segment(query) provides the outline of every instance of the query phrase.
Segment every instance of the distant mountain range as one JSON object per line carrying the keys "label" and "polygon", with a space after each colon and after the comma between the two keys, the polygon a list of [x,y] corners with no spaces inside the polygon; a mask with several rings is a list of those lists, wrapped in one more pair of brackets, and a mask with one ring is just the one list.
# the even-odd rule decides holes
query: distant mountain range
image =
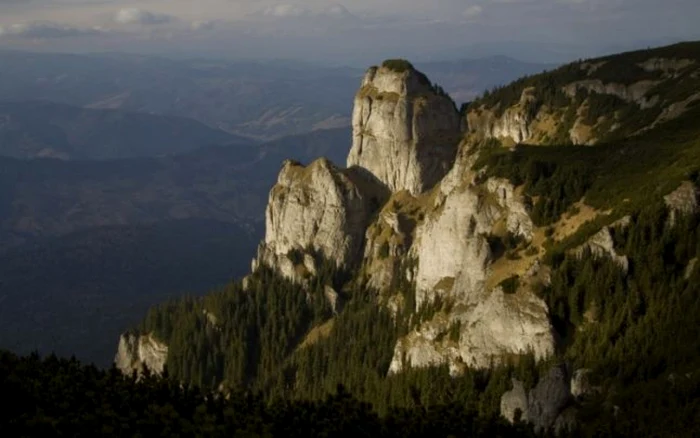
{"label": "distant mountain range", "polygon": [[[365,69],[347,67],[333,68],[286,62],[239,62],[204,60],[173,60],[149,56],[112,54],[84,55],[44,54],[16,52],[0,52],[0,101],[42,100],[95,109],[119,109],[152,114],[186,117],[229,132],[257,139],[266,139],[349,125],[352,97]],[[539,73],[550,65],[526,63],[502,56],[472,60],[421,64],[420,68],[439,83],[459,101],[470,100],[485,89],[511,81],[525,74]]]}
{"label": "distant mountain range", "polygon": [[106,109],[100,110],[82,108],[49,102],[0,102],[0,155],[21,158],[44,157],[66,159],[99,160],[169,155],[186,152],[209,145],[234,144],[251,144],[250,140],[212,128],[194,120],[175,116],[155,115],[130,111]]}
{"label": "distant mountain range", "polygon": [[350,130],[343,128],[284,138],[258,146],[234,145],[207,147],[176,156],[105,161],[67,161],[51,159],[22,160],[0,157],[0,314],[0,347],[26,353],[34,349],[68,355],[75,353],[82,359],[108,366],[114,351],[114,342],[120,331],[139,320],[151,305],[187,293],[199,293],[245,274],[262,234],[262,221],[269,190],[284,159],[292,158],[306,163],[321,155],[337,160],[345,155],[350,143]]}

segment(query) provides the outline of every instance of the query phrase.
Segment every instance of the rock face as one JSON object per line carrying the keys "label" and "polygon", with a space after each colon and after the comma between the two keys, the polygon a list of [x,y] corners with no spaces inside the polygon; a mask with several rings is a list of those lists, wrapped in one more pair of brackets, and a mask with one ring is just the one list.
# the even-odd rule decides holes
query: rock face
{"label": "rock face", "polygon": [[347,167],[358,166],[366,169],[374,175],[393,192],[406,190],[413,194],[418,194],[434,186],[452,166],[461,132],[459,116],[452,100],[447,96],[437,92],[424,75],[408,64],[402,71],[386,66],[369,68],[363,80],[362,86],[355,98],[352,123],[353,129],[353,144],[347,159]]}
{"label": "rock face", "polygon": [[146,367],[151,372],[157,374],[162,373],[167,359],[168,351],[168,346],[158,341],[151,335],[138,335],[127,333],[120,336],[118,350],[114,360],[116,367],[125,374],[130,374],[134,371],[141,373]]}
{"label": "rock face", "polygon": [[685,181],[675,190],[663,198],[670,211],[669,223],[672,227],[675,223],[678,215],[680,215],[692,213],[698,210],[698,189],[691,181]]}
{"label": "rock face", "polygon": [[340,266],[349,267],[360,256],[363,243],[363,237],[371,214],[383,200],[382,190],[372,190],[370,180],[359,172],[339,169],[325,159],[318,159],[306,167],[290,161],[285,162],[275,185],[270,193],[266,216],[266,229],[265,242],[259,247],[258,257],[253,263],[253,271],[262,263],[276,269],[288,278],[298,279],[306,275],[315,275],[316,259],[311,255],[320,255]]}
{"label": "rock face", "polygon": [[595,257],[608,257],[612,260],[625,272],[627,272],[629,268],[629,261],[627,257],[623,255],[618,255],[616,251],[615,251],[613,238],[609,227],[603,227],[599,232],[595,234],[582,245],[574,249],[574,254],[581,256],[588,250]]}
{"label": "rock face", "polygon": [[509,139],[516,143],[528,142],[533,137],[534,131],[533,122],[534,124],[537,114],[537,99],[534,94],[535,90],[531,88],[526,88],[522,93],[519,102],[515,105],[504,110],[502,116],[497,116],[489,109],[483,108],[479,110],[470,112],[467,116],[469,130],[484,138]]}
{"label": "rock face", "polygon": [[513,378],[513,389],[505,393],[501,399],[501,415],[511,422],[516,421],[516,412],[520,411],[520,420],[532,423],[537,433],[559,424],[559,431],[573,423],[572,412],[564,409],[571,403],[572,397],[568,375],[564,366],[558,366],[549,370],[547,374],[541,378],[537,385],[528,392],[524,388],[522,383]]}
{"label": "rock face", "polygon": [[537,358],[545,358],[554,351],[554,339],[545,303],[526,288],[515,294],[505,294],[501,288],[487,286],[494,260],[486,237],[500,223],[529,240],[533,227],[521,199],[507,182],[495,180],[483,185],[466,184],[456,185],[449,182],[455,179],[465,180],[468,166],[456,165],[452,172],[461,172],[459,177],[450,173],[443,182],[446,193],[438,195],[432,203],[430,212],[417,227],[414,241],[407,256],[416,262],[414,270],[409,276],[414,280],[417,309],[438,299],[452,304],[449,312],[441,312],[431,319],[422,323],[397,343],[389,372],[398,372],[408,366],[419,367],[447,363],[455,374],[465,367],[486,368],[510,355],[533,352]]}

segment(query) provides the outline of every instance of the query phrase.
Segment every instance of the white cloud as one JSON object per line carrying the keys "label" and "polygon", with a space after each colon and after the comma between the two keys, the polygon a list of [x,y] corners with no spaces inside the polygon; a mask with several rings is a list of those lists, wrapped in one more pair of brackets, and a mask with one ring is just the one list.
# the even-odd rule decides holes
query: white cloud
{"label": "white cloud", "polygon": [[0,26],[0,36],[13,36],[25,38],[46,39],[73,37],[102,34],[104,30],[98,27],[88,28],[80,28],[49,22],[32,22],[28,23],[23,23],[13,24],[9,26]]}
{"label": "white cloud", "polygon": [[190,26],[191,30],[200,31],[205,31],[214,29],[215,25],[215,21],[201,20],[192,21]]}
{"label": "white cloud", "polygon": [[483,10],[483,7],[479,5],[472,5],[468,7],[462,13],[464,17],[469,18],[473,18],[478,16],[482,14]]}
{"label": "white cloud", "polygon": [[262,13],[265,16],[276,17],[280,18],[293,17],[302,17],[311,15],[311,11],[307,8],[302,6],[289,4],[280,4],[266,7]]}
{"label": "white cloud", "polygon": [[125,8],[117,12],[114,18],[115,21],[120,24],[133,24],[150,25],[167,23],[173,21],[173,17],[165,14],[156,13],[136,8]]}

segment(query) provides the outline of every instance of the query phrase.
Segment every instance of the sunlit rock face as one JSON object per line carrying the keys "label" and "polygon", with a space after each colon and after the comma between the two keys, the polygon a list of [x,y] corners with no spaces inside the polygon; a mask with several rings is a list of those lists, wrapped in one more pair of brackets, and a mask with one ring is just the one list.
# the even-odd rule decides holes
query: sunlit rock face
{"label": "sunlit rock face", "polygon": [[167,359],[168,351],[168,346],[157,340],[151,335],[139,335],[127,333],[120,336],[118,350],[114,360],[116,367],[125,374],[130,374],[134,372],[141,373],[147,368],[151,373],[162,374]]}
{"label": "sunlit rock face", "polygon": [[253,271],[262,263],[277,270],[288,278],[297,279],[307,275],[315,275],[317,255],[339,266],[352,266],[361,255],[364,234],[371,214],[381,202],[384,193],[379,189],[375,189],[371,177],[360,171],[339,169],[327,160],[322,158],[305,167],[298,163],[287,161],[280,172],[277,183],[271,191],[266,212],[266,230],[265,241],[260,246],[257,259],[253,263]]}
{"label": "sunlit rock face", "polygon": [[408,64],[402,72],[387,66],[369,68],[355,98],[352,123],[353,129],[353,144],[347,159],[347,167],[356,166],[364,168],[374,175],[393,192],[406,190],[413,194],[418,194],[435,185],[452,166],[461,133],[459,115],[452,100],[448,96],[437,92],[426,77]]}

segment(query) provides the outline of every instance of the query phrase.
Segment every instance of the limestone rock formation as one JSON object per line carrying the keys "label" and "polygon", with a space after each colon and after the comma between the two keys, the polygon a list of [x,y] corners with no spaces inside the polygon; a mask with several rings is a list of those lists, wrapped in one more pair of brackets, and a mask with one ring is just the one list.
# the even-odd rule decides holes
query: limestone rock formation
{"label": "limestone rock formation", "polygon": [[608,257],[612,260],[625,272],[627,272],[629,268],[629,261],[627,257],[623,255],[618,255],[614,247],[614,243],[610,228],[606,226],[602,228],[599,232],[590,237],[585,243],[573,250],[574,254],[581,257],[587,250],[595,257]]}
{"label": "limestone rock formation", "polygon": [[526,391],[522,383],[513,378],[513,389],[505,393],[501,398],[501,415],[511,422],[515,422],[517,410],[521,414],[520,419],[533,424],[536,431],[540,432],[556,425],[560,432],[566,427],[570,427],[575,419],[575,411],[566,409],[572,399],[568,374],[565,366],[556,366],[549,370],[530,391]]}
{"label": "limestone rock formation", "polygon": [[587,369],[577,369],[573,374],[571,380],[571,392],[572,396],[578,399],[582,398],[595,392],[595,388],[591,385],[590,378],[591,370]]}
{"label": "limestone rock formation", "polygon": [[114,360],[116,367],[125,374],[130,374],[134,371],[141,374],[146,367],[150,372],[158,374],[162,373],[167,359],[168,351],[168,346],[157,340],[152,334],[140,335],[129,333],[124,333],[120,338],[117,353]]}
{"label": "limestone rock formation", "polygon": [[353,144],[347,159],[347,167],[358,166],[366,169],[374,175],[393,192],[406,190],[413,194],[418,194],[434,186],[452,166],[461,134],[459,115],[452,100],[436,90],[425,76],[408,64],[400,64],[401,68],[394,67],[389,63],[369,69],[355,98],[352,123],[353,127]]}
{"label": "limestone rock formation", "polygon": [[306,275],[313,275],[316,269],[314,256],[319,255],[327,260],[346,267],[352,265],[361,254],[363,238],[371,213],[382,201],[383,195],[380,189],[372,188],[372,183],[362,172],[351,170],[341,170],[325,159],[318,159],[306,167],[291,161],[285,161],[277,182],[271,191],[266,212],[266,233],[264,243],[260,246],[257,259],[253,263],[253,271],[262,263],[277,270],[288,278],[299,279]]}
{"label": "limestone rock formation", "polygon": [[534,136],[533,127],[537,114],[537,99],[535,95],[535,89],[531,88],[526,88],[522,92],[519,102],[514,106],[504,109],[502,115],[497,116],[492,108],[480,108],[475,111],[471,111],[467,116],[467,122],[470,131],[483,138],[509,139],[516,143],[528,142]]}
{"label": "limestone rock formation", "polygon": [[691,181],[685,181],[675,190],[663,198],[670,211],[669,223],[672,227],[675,223],[678,215],[680,215],[692,213],[698,210],[698,189]]}
{"label": "limestone rock formation", "polygon": [[[447,363],[455,374],[465,366],[481,368],[487,367],[507,356],[531,351],[540,359],[548,356],[554,351],[554,340],[546,304],[526,288],[515,294],[505,294],[501,288],[487,286],[494,260],[486,236],[494,231],[495,225],[502,223],[509,229],[527,239],[531,237],[533,226],[520,197],[506,181],[493,180],[485,184],[464,183],[469,176],[468,166],[457,165],[443,181],[453,189],[446,194],[441,192],[432,202],[422,201],[428,210],[423,221],[417,225],[414,240],[407,257],[415,262],[415,269],[408,274],[415,284],[415,300],[417,309],[438,299],[451,304],[449,313],[440,312],[430,320],[422,323],[397,343],[389,372],[399,372],[407,366],[418,367]],[[456,179],[462,180],[463,184],[451,184]],[[451,173],[464,172],[459,178]]]}

